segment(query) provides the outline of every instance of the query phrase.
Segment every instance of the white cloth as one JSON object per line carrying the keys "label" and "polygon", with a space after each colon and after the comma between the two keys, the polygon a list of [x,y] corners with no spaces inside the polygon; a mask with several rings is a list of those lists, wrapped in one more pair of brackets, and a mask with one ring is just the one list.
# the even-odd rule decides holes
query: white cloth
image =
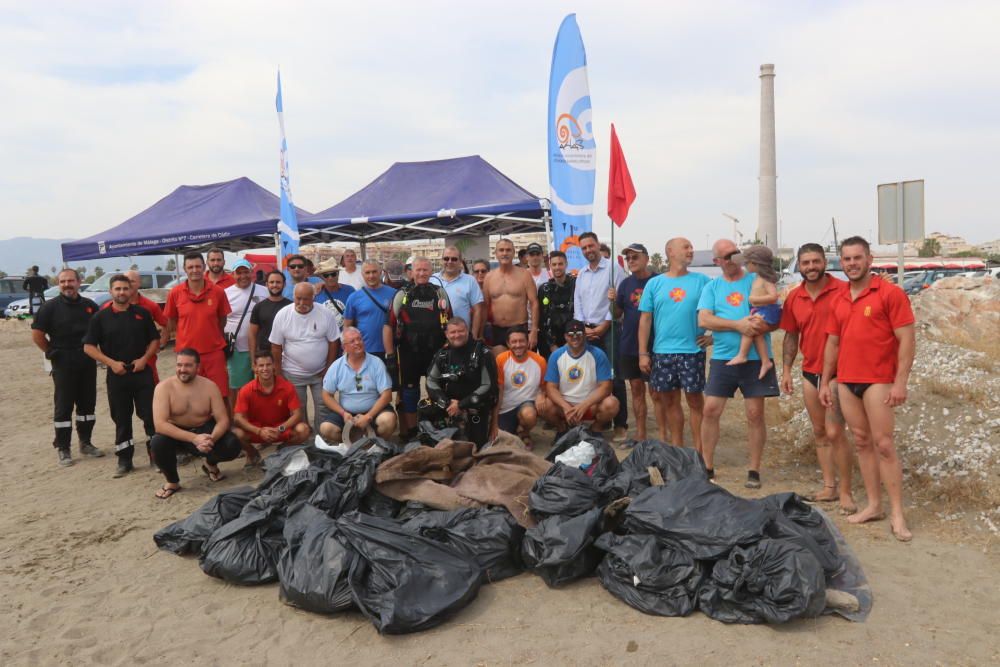
{"label": "white cloth", "polygon": [[348,272],[345,267],[341,267],[339,275],[339,283],[343,285],[349,285],[356,290],[360,290],[365,284],[362,274],[362,267],[360,262],[353,273]]}
{"label": "white cloth", "polygon": [[[241,289],[235,284],[224,289],[225,293],[232,311],[227,315],[227,320],[224,330],[227,334],[236,332],[239,325],[239,329],[236,344],[236,351],[245,352],[249,351],[248,340],[248,334],[251,314],[256,304],[268,298],[268,292],[265,287],[252,283],[246,288]],[[239,324],[249,298],[251,303],[241,324]]]}
{"label": "white cloth", "polygon": [[577,445],[567,450],[555,458],[555,462],[571,467],[577,468],[590,465],[596,455],[595,447],[590,443],[584,440]]}
{"label": "white cloth", "polygon": [[550,273],[548,269],[543,268],[540,274],[536,276],[532,272],[531,268],[528,267],[529,272],[536,286],[536,289],[542,285],[548,282],[551,277]]}
{"label": "white cloth", "polygon": [[[574,318],[584,323],[595,324],[611,319],[610,308],[611,303],[607,295],[608,289],[612,286],[611,279],[612,263],[606,258],[602,257],[596,270],[591,268],[589,263],[579,271],[576,280],[574,296]],[[624,271],[617,269],[614,273],[614,285],[615,291],[624,278]]]}
{"label": "white cloth", "polygon": [[324,371],[329,343],[340,339],[340,330],[333,314],[327,309],[321,306],[315,306],[306,314],[300,314],[292,304],[279,310],[274,319],[269,341],[282,347],[281,370],[297,375],[310,376]]}

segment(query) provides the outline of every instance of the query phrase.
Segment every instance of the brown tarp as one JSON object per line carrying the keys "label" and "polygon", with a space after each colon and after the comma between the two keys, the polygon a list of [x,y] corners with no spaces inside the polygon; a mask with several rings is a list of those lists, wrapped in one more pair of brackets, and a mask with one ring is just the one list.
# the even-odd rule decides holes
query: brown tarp
{"label": "brown tarp", "polygon": [[489,505],[506,507],[522,526],[531,527],[535,522],[528,511],[527,497],[535,481],[549,469],[552,464],[514,444],[495,444],[483,452],[476,452],[473,443],[443,440],[433,447],[420,447],[392,458],[380,465],[376,474],[376,488],[380,493],[400,501],[416,501],[437,509],[448,510]]}

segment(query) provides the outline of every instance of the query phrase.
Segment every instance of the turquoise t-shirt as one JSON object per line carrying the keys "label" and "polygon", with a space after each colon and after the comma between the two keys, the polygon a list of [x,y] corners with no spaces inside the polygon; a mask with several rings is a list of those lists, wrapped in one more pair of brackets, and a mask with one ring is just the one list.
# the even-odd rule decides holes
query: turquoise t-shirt
{"label": "turquoise t-shirt", "polygon": [[[749,297],[753,281],[756,277],[756,273],[747,273],[742,279],[733,282],[727,281],[724,276],[715,277],[703,289],[698,305],[698,310],[708,310],[718,317],[729,320],[738,320],[750,315],[750,307]],[[735,331],[715,331],[712,360],[730,360],[738,354],[741,338],[740,333]],[[765,338],[769,357],[773,357],[771,346],[770,334],[766,333]],[[754,360],[761,359],[752,345],[747,359]]]}
{"label": "turquoise t-shirt", "polygon": [[680,277],[673,277],[663,274],[655,277],[646,284],[639,305],[639,312],[652,312],[654,338],[651,352],[658,354],[693,354],[701,351],[696,342],[697,337],[704,334],[705,330],[697,326],[697,309],[702,291],[711,279],[701,273],[690,273]]}

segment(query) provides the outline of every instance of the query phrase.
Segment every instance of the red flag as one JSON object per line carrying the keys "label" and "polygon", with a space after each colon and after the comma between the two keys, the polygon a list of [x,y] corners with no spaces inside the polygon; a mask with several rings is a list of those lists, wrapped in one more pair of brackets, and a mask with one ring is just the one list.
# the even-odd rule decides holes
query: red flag
{"label": "red flag", "polygon": [[636,193],[623,152],[617,137],[614,125],[611,124],[611,153],[607,202],[608,206],[608,214],[612,221],[620,227],[625,223],[630,207],[636,197]]}

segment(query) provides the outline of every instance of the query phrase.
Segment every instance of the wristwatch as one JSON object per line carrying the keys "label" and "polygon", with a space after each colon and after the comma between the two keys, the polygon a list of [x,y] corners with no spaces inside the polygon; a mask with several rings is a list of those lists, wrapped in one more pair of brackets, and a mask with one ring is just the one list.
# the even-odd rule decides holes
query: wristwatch
{"label": "wristwatch", "polygon": [[282,424],[277,427],[278,432],[281,433],[285,432],[286,428],[284,424]]}

